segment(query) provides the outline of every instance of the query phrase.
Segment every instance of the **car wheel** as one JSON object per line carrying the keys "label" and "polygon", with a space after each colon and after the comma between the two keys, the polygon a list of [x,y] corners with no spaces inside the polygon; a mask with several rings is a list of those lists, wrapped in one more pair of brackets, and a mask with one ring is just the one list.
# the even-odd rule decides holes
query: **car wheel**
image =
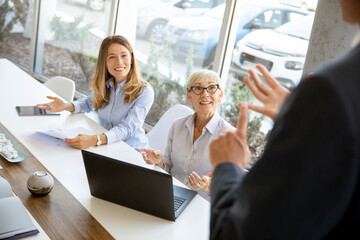
{"label": "car wheel", "polygon": [[88,7],[89,5],[90,9],[97,11],[98,11],[102,10],[104,7],[105,1],[103,0],[88,0]]}
{"label": "car wheel", "polygon": [[151,39],[157,44],[161,44],[163,40],[163,30],[166,24],[166,21],[160,20],[153,22],[149,27],[148,27],[146,35],[146,38],[150,40]]}

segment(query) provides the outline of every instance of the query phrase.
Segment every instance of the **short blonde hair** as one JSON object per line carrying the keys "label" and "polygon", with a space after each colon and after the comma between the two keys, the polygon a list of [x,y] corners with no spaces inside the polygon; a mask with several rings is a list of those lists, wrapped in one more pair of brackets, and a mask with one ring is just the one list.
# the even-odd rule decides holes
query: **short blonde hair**
{"label": "short blonde hair", "polygon": [[187,91],[189,92],[191,91],[191,87],[198,83],[211,80],[215,81],[219,86],[220,88],[220,78],[218,73],[214,71],[210,70],[208,70],[202,69],[204,70],[200,70],[196,71],[190,75],[190,76],[187,83]]}

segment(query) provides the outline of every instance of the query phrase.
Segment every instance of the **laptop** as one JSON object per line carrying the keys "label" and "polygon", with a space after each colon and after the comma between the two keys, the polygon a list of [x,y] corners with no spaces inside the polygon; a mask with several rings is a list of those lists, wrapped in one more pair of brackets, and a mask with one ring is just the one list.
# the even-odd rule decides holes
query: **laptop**
{"label": "laptop", "polygon": [[82,150],[82,154],[88,181],[90,190],[92,196],[97,197],[115,203],[165,219],[174,221],[187,206],[198,192],[192,190],[173,185],[172,176],[166,173],[161,172],[118,160],[91,152]]}
{"label": "laptop", "polygon": [[16,110],[17,110],[19,116],[53,116],[60,115],[60,113],[58,112],[52,112],[48,110],[44,109],[40,109],[35,106],[16,106]]}

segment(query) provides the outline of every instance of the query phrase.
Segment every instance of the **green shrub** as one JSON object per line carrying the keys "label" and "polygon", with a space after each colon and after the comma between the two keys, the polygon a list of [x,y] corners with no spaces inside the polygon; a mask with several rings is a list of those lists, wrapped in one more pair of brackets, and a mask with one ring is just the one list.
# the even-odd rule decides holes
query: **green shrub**
{"label": "green shrub", "polygon": [[[24,26],[25,26],[25,24],[29,8],[29,0],[4,0],[4,1],[0,6],[0,41],[4,39],[3,38],[9,34],[13,27],[18,22]],[[9,21],[7,21],[6,15],[10,13],[14,13]]]}
{"label": "green shrub", "polygon": [[54,40],[60,43],[74,42],[78,42],[79,40],[83,40],[85,36],[89,35],[89,29],[93,28],[95,26],[92,23],[81,26],[84,17],[84,13],[80,16],[73,19],[75,20],[71,22],[63,21],[61,17],[57,16],[54,16],[52,20],[50,25],[52,30],[54,33]]}

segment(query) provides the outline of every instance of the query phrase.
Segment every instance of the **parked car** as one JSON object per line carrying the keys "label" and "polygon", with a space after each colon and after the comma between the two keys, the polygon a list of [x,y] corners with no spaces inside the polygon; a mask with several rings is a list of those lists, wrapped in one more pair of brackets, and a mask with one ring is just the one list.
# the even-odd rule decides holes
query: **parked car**
{"label": "parked car", "polygon": [[163,28],[171,18],[179,16],[190,15],[196,15],[201,14],[210,9],[220,4],[225,2],[225,0],[210,0],[206,1],[200,0],[157,0],[159,1],[154,1],[154,3],[144,8],[139,8],[137,19],[137,36],[146,38],[147,39],[153,38],[155,43],[161,43],[162,37]]}
{"label": "parked car", "polygon": [[237,43],[236,47],[233,52],[231,72],[240,77],[247,75],[247,70],[251,68],[254,69],[256,64],[262,64],[270,71],[271,75],[277,79],[282,85],[290,89],[298,85],[301,78],[309,41],[313,24],[314,14],[302,18],[285,24],[273,30],[260,30],[249,34]]}
{"label": "parked car", "polygon": [[300,8],[304,10],[308,10],[315,11],[316,9],[318,0],[282,0],[278,1],[282,4],[283,4],[291,6]]}
{"label": "parked car", "polygon": [[[189,53],[189,49],[193,49],[194,58],[203,62],[204,67],[209,66],[213,61],[218,43],[225,7],[225,3],[208,11],[200,16],[186,16],[174,18],[170,20],[164,29],[163,37],[165,42],[170,42],[173,48],[173,52],[175,56],[186,57]],[[238,27],[236,38],[236,42],[250,32],[261,29],[274,28],[302,16],[309,14],[309,12],[277,4],[272,4],[248,2],[242,5],[240,21]]]}
{"label": "parked car", "polygon": [[103,9],[105,5],[105,0],[66,0],[65,2],[71,3],[74,4],[80,4],[88,6],[91,10],[98,11],[104,10]]}

